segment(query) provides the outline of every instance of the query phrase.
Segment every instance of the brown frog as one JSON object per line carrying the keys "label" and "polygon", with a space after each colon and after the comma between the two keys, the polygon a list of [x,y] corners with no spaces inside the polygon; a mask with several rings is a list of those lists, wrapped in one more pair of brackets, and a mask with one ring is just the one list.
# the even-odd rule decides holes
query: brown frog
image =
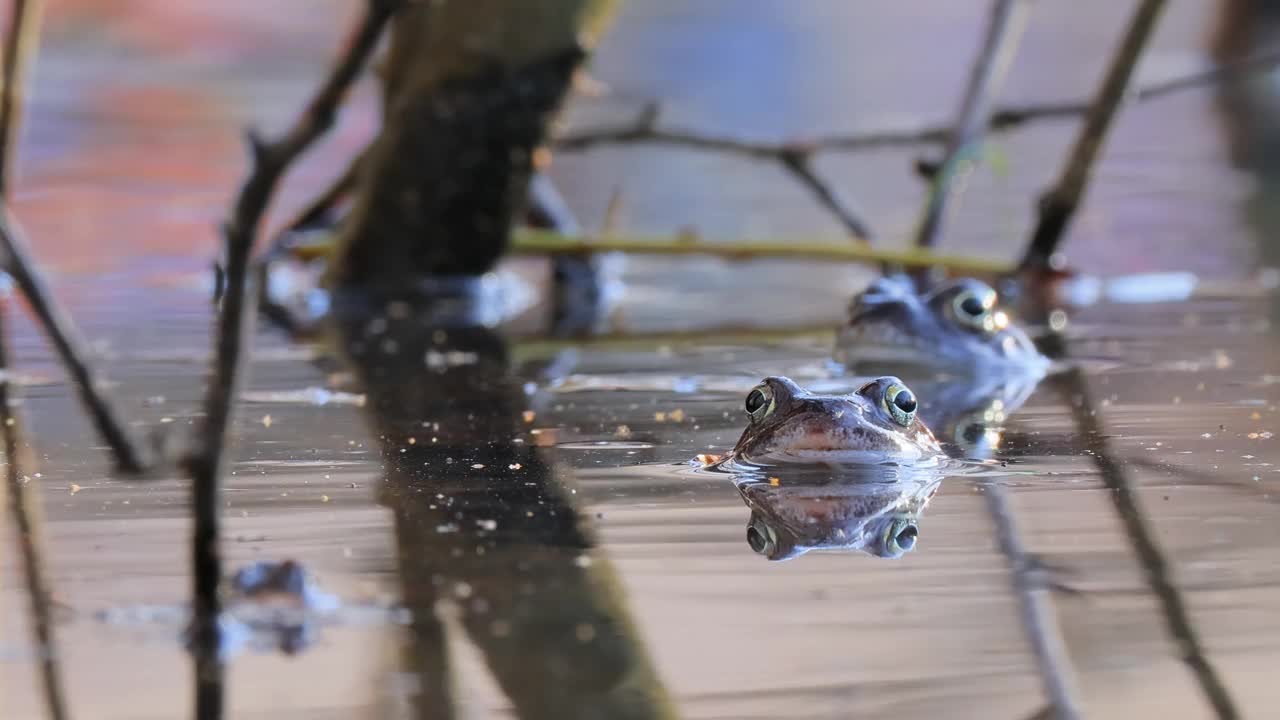
{"label": "brown frog", "polygon": [[873,379],[847,395],[822,395],[807,391],[788,378],[777,376],[767,378],[747,394],[745,404],[749,422],[734,449],[723,462],[732,461],[754,465],[769,465],[780,463],[873,464],[936,464],[946,457],[932,433],[916,416],[919,403],[914,393],[899,378],[888,376]]}

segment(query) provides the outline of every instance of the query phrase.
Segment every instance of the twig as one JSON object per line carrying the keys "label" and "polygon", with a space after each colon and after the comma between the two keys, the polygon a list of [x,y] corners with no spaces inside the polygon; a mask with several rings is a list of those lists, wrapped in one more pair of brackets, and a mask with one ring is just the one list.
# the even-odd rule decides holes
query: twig
{"label": "twig", "polygon": [[333,124],[338,107],[377,43],[383,29],[399,4],[391,0],[368,0],[365,14],[349,38],[344,52],[294,125],[278,141],[268,142],[251,132],[248,136],[253,166],[236,199],[232,215],[223,228],[226,251],[226,291],[215,332],[216,354],[204,402],[204,419],[198,426],[187,465],[193,480],[192,499],[194,525],[192,543],[193,604],[193,651],[196,671],[196,718],[216,718],[222,715],[222,685],[224,670],[219,656],[220,640],[217,623],[221,608],[218,590],[221,573],[219,550],[219,523],[220,481],[227,430],[236,393],[241,381],[242,349],[251,330],[254,314],[244,312],[255,304],[256,291],[249,282],[250,257],[260,222],[278,181],[293,160]]}
{"label": "twig", "polygon": [[[952,135],[953,127],[949,124],[928,124],[915,127],[888,128],[861,133],[841,134],[788,142],[753,141],[696,130],[655,126],[654,104],[648,104],[631,123],[593,128],[567,133],[553,141],[553,148],[563,152],[580,152],[600,146],[643,142],[674,145],[697,150],[726,152],[762,159],[772,159],[788,149],[797,148],[813,153],[844,152],[945,143]],[[1145,103],[1178,92],[1210,86],[1227,78],[1269,70],[1280,64],[1280,48],[1184,76],[1159,82],[1130,92],[1125,100]],[[1036,121],[1067,119],[1087,115],[1093,103],[1088,98],[1035,104],[1009,105],[992,111],[989,132],[1005,132]]]}
{"label": "twig", "polygon": [[983,488],[989,512],[995,525],[998,543],[1011,568],[1014,591],[1018,598],[1023,626],[1036,659],[1044,692],[1050,703],[1050,712],[1045,716],[1063,720],[1073,720],[1082,716],[1078,690],[1072,668],[1045,585],[1034,579],[1030,557],[1024,547],[1003,486],[992,482]]}
{"label": "twig", "polygon": [[[893,263],[906,267],[941,267],[952,271],[999,276],[1014,268],[1008,261],[961,255],[944,255],[914,248],[891,250],[811,238],[779,239],[761,239],[741,241],[704,241],[695,236],[665,237],[623,236],[612,233],[604,237],[572,237],[549,231],[524,228],[516,231],[510,252],[515,255],[541,256],[550,255],[617,252],[671,256],[703,255],[731,260],[784,259],[799,261],[831,261],[873,264]],[[335,249],[331,242],[316,242],[285,247],[280,250],[281,254],[307,261],[329,258]]]}
{"label": "twig", "polygon": [[1096,160],[1116,112],[1124,99],[1131,75],[1166,4],[1165,0],[1144,0],[1136,11],[1070,152],[1068,161],[1057,184],[1040,199],[1038,223],[1020,266],[1024,268],[1047,267],[1081,200]]}
{"label": "twig", "polygon": [[657,127],[660,109],[655,102],[645,106],[631,124],[619,127],[605,128],[566,135],[554,140],[553,147],[566,152],[586,150],[597,145],[642,142],[669,144],[703,150],[720,151],[744,155],[756,159],[777,162],[806,186],[824,207],[837,216],[841,223],[855,239],[866,241],[872,237],[868,227],[825,180],[819,177],[812,167],[811,158],[816,151],[824,148],[814,143],[778,143],[754,142]]}
{"label": "twig", "polygon": [[0,90],[0,248],[5,269],[11,273],[59,355],[79,394],[100,436],[114,452],[118,470],[130,473],[142,472],[145,460],[111,406],[98,378],[86,359],[89,355],[85,342],[69,316],[58,304],[38,271],[19,226],[4,203],[9,185],[9,171],[14,158],[26,71],[38,43],[43,4],[40,0],[15,0],[4,48],[3,86]]}
{"label": "twig", "polygon": [[933,248],[937,242],[949,199],[974,166],[974,160],[990,124],[991,106],[1005,78],[1020,41],[1031,7],[1030,0],[994,0],[982,48],[970,76],[961,110],[938,172],[933,179],[915,241],[916,247]]}
{"label": "twig", "polygon": [[113,407],[98,375],[87,359],[91,354],[83,337],[68,313],[60,306],[38,270],[20,226],[4,204],[0,201],[0,251],[5,255],[4,264],[21,290],[63,363],[99,435],[114,453],[118,472],[141,473],[147,468],[147,461]]}
{"label": "twig", "polygon": [[0,378],[0,431],[3,435],[8,501],[15,525],[29,600],[35,649],[39,661],[47,714],[55,720],[67,717],[54,634],[49,592],[44,575],[39,528],[36,521],[35,500],[23,474],[20,459],[23,453],[17,414],[11,406],[8,357],[4,331],[4,308],[0,308]]}
{"label": "twig", "polygon": [[838,218],[851,237],[864,243],[869,243],[874,237],[869,227],[852,209],[849,202],[841,196],[838,190],[819,176],[813,166],[812,160],[813,154],[809,149],[791,148],[781,153],[778,159],[784,167],[813,193],[821,205]]}
{"label": "twig", "polygon": [[0,79],[4,84],[0,89],[0,197],[5,196],[8,188],[7,182],[15,150],[27,68],[38,44],[43,10],[43,0],[12,0],[8,35],[5,42],[3,57],[3,73]]}
{"label": "twig", "polygon": [[353,158],[341,175],[334,179],[331,184],[309,203],[300,210],[293,220],[286,224],[286,231],[300,230],[319,223],[346,196],[355,185],[362,164],[370,150],[366,148]]}
{"label": "twig", "polygon": [[[1073,368],[1052,378],[1070,408],[1078,430],[1109,494],[1128,538],[1143,566],[1148,585],[1161,605],[1168,633],[1175,644],[1180,658],[1192,672],[1219,720],[1232,720],[1241,717],[1226,688],[1207,658],[1167,563],[1148,526],[1124,467],[1114,458],[1081,369]],[[1052,355],[1059,357],[1066,355],[1060,351]]]}
{"label": "twig", "polygon": [[799,261],[836,261],[856,263],[892,263],[907,267],[941,266],[955,271],[999,275],[1012,267],[1005,261],[954,255],[943,255],[913,248],[890,250],[825,241],[801,239],[759,240],[732,242],[702,241],[696,238],[656,238],[611,236],[600,238],[576,238],[545,231],[523,230],[517,233],[510,252],[517,255],[537,255],[597,252],[621,252],[675,256],[704,255],[732,260],[766,259],[789,259]]}

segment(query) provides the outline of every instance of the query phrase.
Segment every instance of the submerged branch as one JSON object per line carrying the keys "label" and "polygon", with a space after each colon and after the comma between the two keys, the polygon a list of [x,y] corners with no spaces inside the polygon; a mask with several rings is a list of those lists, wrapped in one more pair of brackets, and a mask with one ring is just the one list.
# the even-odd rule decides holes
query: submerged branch
{"label": "submerged branch", "polygon": [[1165,0],[1144,0],[1135,12],[1068,156],[1068,160],[1056,185],[1041,197],[1037,225],[1021,263],[1022,268],[1047,267],[1070,223],[1086,189],[1093,168],[1114,118],[1125,97],[1130,78],[1154,30],[1157,21],[1166,4]]}
{"label": "submerged branch", "polygon": [[1014,590],[1019,602],[1022,623],[1036,660],[1043,689],[1050,703],[1049,710],[1045,717],[1060,720],[1073,720],[1082,716],[1078,690],[1066,650],[1046,587],[1034,578],[1031,557],[1024,547],[1004,487],[997,483],[990,483],[984,487],[984,494],[1000,547],[1011,568]]}
{"label": "submerged branch", "polygon": [[950,136],[939,172],[934,176],[915,240],[917,247],[932,248],[937,244],[948,202],[972,170],[982,142],[990,125],[991,108],[995,97],[1004,81],[1018,46],[1031,9],[1030,0],[994,0],[983,46],[974,65],[956,125]]}
{"label": "submerged branch", "polygon": [[242,379],[243,350],[252,325],[255,291],[249,284],[250,256],[261,220],[281,176],[293,161],[333,124],[338,107],[375,47],[383,29],[399,4],[390,0],[369,0],[364,15],[330,74],[294,124],[278,141],[269,142],[249,133],[252,168],[237,197],[232,215],[223,228],[226,250],[226,289],[215,332],[216,354],[204,402],[204,420],[198,424],[187,466],[193,479],[192,500],[194,520],[192,543],[193,607],[193,648],[196,678],[196,714],[197,718],[221,717],[223,669],[219,654],[220,640],[217,623],[221,608],[218,590],[221,574],[221,561],[218,550],[220,485],[226,436],[235,396]]}

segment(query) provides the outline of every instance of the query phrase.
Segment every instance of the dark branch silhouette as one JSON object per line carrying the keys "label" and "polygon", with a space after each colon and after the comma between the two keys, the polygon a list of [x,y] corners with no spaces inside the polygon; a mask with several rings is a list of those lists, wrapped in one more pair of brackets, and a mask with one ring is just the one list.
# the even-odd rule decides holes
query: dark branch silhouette
{"label": "dark branch silhouette", "polygon": [[292,126],[278,141],[266,141],[251,131],[248,135],[252,167],[236,199],[232,215],[223,228],[226,251],[226,285],[215,333],[216,354],[204,402],[204,419],[197,425],[187,465],[193,481],[192,497],[194,527],[192,541],[193,609],[192,645],[195,663],[196,715],[199,719],[221,717],[223,669],[219,654],[219,634],[217,622],[221,607],[218,590],[222,569],[219,553],[221,477],[227,431],[236,394],[241,382],[244,351],[253,323],[256,292],[249,284],[250,257],[261,220],[278,181],[295,158],[332,126],[339,106],[378,42],[383,29],[399,4],[390,0],[369,0],[366,11],[327,79]]}

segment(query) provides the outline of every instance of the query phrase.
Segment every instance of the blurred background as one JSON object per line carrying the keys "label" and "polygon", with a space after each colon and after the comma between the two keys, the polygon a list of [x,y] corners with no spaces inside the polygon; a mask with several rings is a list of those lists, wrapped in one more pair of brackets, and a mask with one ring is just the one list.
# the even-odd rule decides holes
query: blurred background
{"label": "blurred background", "polygon": [[[673,464],[712,447],[730,446],[740,429],[737,394],[685,396],[671,390],[651,394],[598,392],[553,399],[565,442],[609,441],[619,423],[651,433],[639,458],[618,449],[567,453],[584,486],[584,513],[597,516],[656,664],[684,716],[701,718],[1028,717],[1041,703],[1002,564],[970,480],[946,486],[934,503],[921,551],[897,564],[833,555],[773,566],[751,555],[740,537],[744,511],[732,487],[685,478]],[[208,267],[218,247],[217,227],[246,168],[243,128],[282,129],[323,74],[358,7],[349,0],[178,2],[171,0],[50,0],[30,88],[11,201],[57,291],[94,341],[129,415],[144,423],[189,423],[199,396],[210,315]],[[567,131],[630,121],[646,103],[660,103],[663,124],[748,139],[783,140],[951,122],[986,21],[988,2],[906,3],[888,0],[630,0],[589,65],[608,93],[572,97],[564,116]],[[1240,301],[1086,312],[1079,326],[1090,349],[1125,358],[1100,384],[1126,449],[1192,465],[1203,484],[1145,475],[1160,537],[1169,544],[1216,657],[1247,717],[1266,717],[1277,696],[1267,669],[1280,651],[1274,552],[1280,545],[1275,442],[1257,439],[1276,419],[1274,311],[1263,302]],[[185,489],[177,482],[136,487],[107,480],[99,448],[37,331],[17,317],[13,347],[42,468],[51,577],[71,615],[63,631],[72,704],[80,718],[168,718],[186,708],[186,668],[167,628],[113,629],[91,620],[98,608],[185,601]],[[1278,263],[1271,156],[1275,75],[1262,75],[1225,105],[1216,87],[1177,93],[1122,110],[1063,250],[1075,268],[1105,275],[1179,269],[1230,285]],[[299,556],[345,597],[390,597],[395,573],[384,513],[367,486],[377,467],[358,409],[274,397],[243,410],[228,515],[231,558]],[[1018,486],[1032,545],[1082,571],[1086,596],[1064,602],[1062,623],[1093,718],[1210,716],[1165,638],[1134,562],[1082,453],[1046,442],[1027,451],[1038,477]],[[774,163],[638,143],[556,156],[550,174],[585,228],[601,227],[614,194],[622,197],[617,229],[651,236],[694,230],[709,241],[786,236],[845,242],[842,227]],[[650,325],[722,320],[835,325],[869,269],[785,262],[750,268],[641,258],[634,265],[637,312]],[[388,717],[405,679],[388,670],[396,627],[339,627],[316,652],[294,659],[252,656],[232,666],[232,717]],[[1058,174],[1077,123],[1051,119],[995,135],[940,243],[943,252],[1017,259],[1033,225],[1036,199]],[[1090,98],[1133,8],[1129,1],[1037,2],[1000,102],[1012,105]],[[1280,45],[1264,0],[1171,0],[1135,78],[1136,86],[1183,75],[1222,59]],[[913,165],[938,147],[820,154],[815,167],[871,222],[883,247],[907,247],[927,189]],[[621,355],[584,351],[582,373],[609,377],[610,368],[763,375],[822,361],[828,341],[771,348],[710,346],[678,353],[659,346]],[[332,134],[292,172],[272,211],[278,222],[322,188],[378,129],[376,80],[364,78]],[[39,717],[14,558],[5,555],[0,674],[5,718]],[[327,384],[304,350],[262,329],[252,391],[285,394]],[[473,650],[461,645],[464,708],[475,717],[512,716]],[[1071,432],[1054,398],[1035,396],[1027,407],[1028,435]],[[653,422],[654,411],[679,408],[705,421],[677,428]],[[725,293],[755,295],[753,302],[725,309]]]}

